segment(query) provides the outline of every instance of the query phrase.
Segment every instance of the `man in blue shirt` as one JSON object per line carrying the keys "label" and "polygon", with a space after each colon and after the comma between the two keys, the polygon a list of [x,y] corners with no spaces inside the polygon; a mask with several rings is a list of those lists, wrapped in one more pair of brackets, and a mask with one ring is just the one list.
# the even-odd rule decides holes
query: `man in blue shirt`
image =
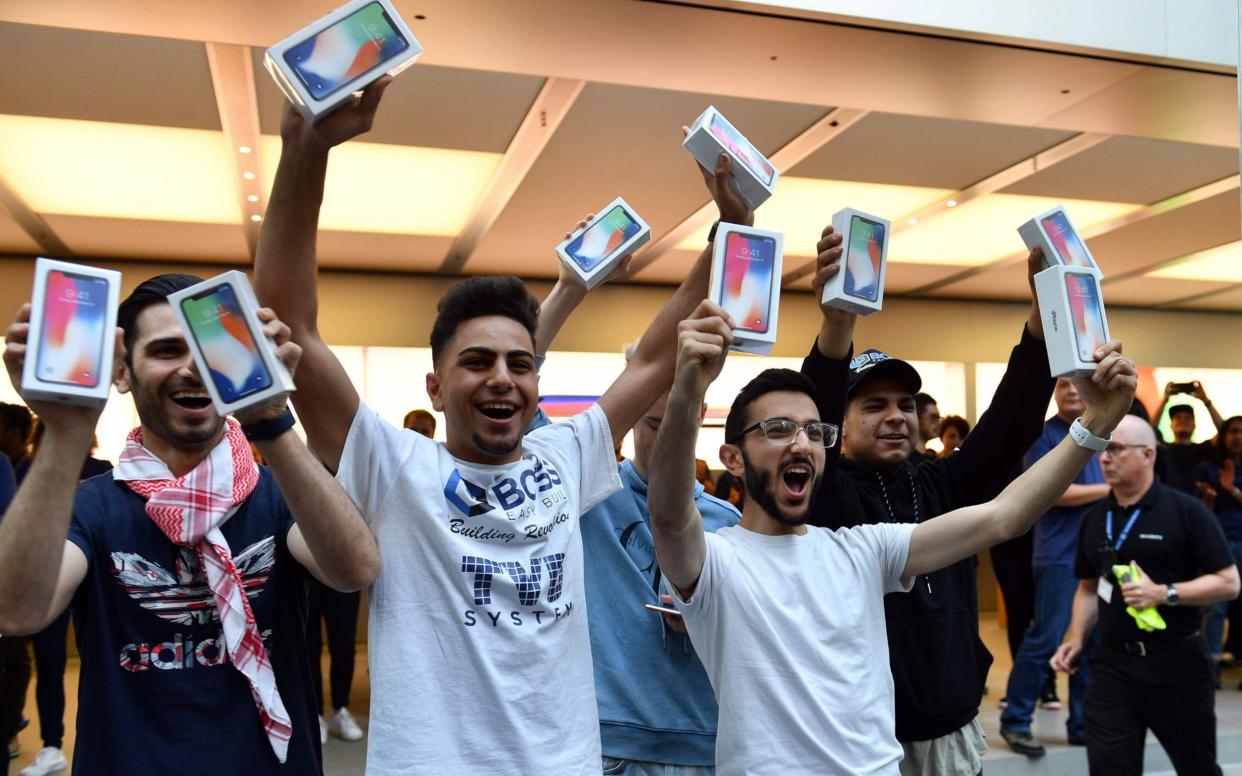
{"label": "man in blue shirt", "polygon": [[[1001,735],[1015,752],[1038,758],[1046,753],[1044,747],[1030,732],[1032,715],[1042,687],[1050,671],[1049,662],[1068,627],[1077,580],[1074,569],[1079,529],[1083,517],[1094,503],[1108,495],[1109,487],[1104,481],[1098,458],[1092,458],[1055,506],[1041,517],[1035,526],[1033,564],[1035,583],[1035,609],[1033,622],[1026,632],[1009,677],[1006,708],[1001,717]],[[1068,435],[1071,423],[1084,412],[1085,404],[1070,379],[1060,378],[1053,394],[1059,412],[1045,423],[1044,432],[1027,454],[1025,466],[1029,468]],[[1070,704],[1067,731],[1070,744],[1084,744],[1083,699],[1090,668],[1084,659],[1070,679]]]}

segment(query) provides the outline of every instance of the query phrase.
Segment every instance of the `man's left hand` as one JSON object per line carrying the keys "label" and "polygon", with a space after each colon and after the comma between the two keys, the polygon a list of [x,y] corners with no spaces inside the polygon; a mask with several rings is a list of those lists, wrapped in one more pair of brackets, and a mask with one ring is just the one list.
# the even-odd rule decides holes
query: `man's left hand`
{"label": "man's left hand", "polygon": [[1121,585],[1121,589],[1125,604],[1139,610],[1165,604],[1167,589],[1166,585],[1155,583],[1135,562],[1133,567],[1139,571],[1139,579]]}
{"label": "man's left hand", "polygon": [[[257,310],[257,316],[263,324],[262,335],[273,340],[276,346],[276,356],[293,377],[302,354],[302,348],[290,339],[291,335],[290,327],[278,319],[272,309],[264,307]],[[285,411],[287,406],[287,396],[283,394],[268,401],[235,414],[236,420],[243,425],[255,423],[280,417]]]}

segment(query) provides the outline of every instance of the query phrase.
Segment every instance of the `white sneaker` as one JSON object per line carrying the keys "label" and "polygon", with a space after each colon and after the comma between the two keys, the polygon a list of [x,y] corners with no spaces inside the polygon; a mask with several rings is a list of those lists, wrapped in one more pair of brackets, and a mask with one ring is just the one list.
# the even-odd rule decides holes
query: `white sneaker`
{"label": "white sneaker", "polygon": [[37,754],[32,763],[20,772],[20,776],[45,776],[65,770],[68,765],[61,749],[53,747],[44,747]]}
{"label": "white sneaker", "polygon": [[331,719],[330,725],[331,731],[346,741],[359,741],[364,737],[364,733],[348,709],[341,706]]}
{"label": "white sneaker", "polygon": [[326,744],[328,739],[328,722],[321,716],[319,716],[319,729],[321,742],[321,746]]}

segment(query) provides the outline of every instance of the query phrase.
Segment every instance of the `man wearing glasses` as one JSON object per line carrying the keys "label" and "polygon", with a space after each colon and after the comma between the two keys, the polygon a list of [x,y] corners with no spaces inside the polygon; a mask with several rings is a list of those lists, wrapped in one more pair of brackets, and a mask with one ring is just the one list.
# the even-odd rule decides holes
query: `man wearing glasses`
{"label": "man wearing glasses", "polygon": [[707,387],[720,373],[732,336],[729,315],[709,301],[702,302],[693,318],[680,323],[676,374],[652,456],[648,497],[657,559],[709,677],[719,705],[716,766],[719,776],[799,773],[896,775],[904,752],[895,735],[893,681],[890,671],[883,596],[923,584],[923,576],[1024,532],[1061,493],[1093,452],[1083,446],[1100,447],[1131,404],[1137,376],[1115,341],[1096,350],[1097,369],[1081,389],[1089,404],[1073,435],[990,502],[960,509],[921,523],[882,523],[837,530],[806,526],[837,428],[821,421],[811,380],[793,370],[765,370],[742,389],[729,411],[720,455],[728,471],[747,480],[740,525],[706,533],[692,495],[698,415]]}
{"label": "man wearing glasses", "polygon": [[[1214,702],[1214,666],[1199,631],[1203,605],[1238,597],[1240,576],[1217,519],[1200,501],[1154,481],[1156,438],[1149,424],[1130,415],[1121,421],[1099,460],[1111,493],[1082,520],[1074,571],[1079,580],[1068,635],[1051,660],[1053,669],[1074,673],[1088,636],[1098,621],[1100,644],[1091,654],[1092,672],[1086,690],[1085,723],[1090,772],[1099,776],[1142,773],[1146,733],[1149,728],[1164,747],[1178,774],[1217,774]],[[1128,612],[1155,607],[1166,628],[1148,631]],[[1136,572],[1124,573],[1120,579],[1112,567],[1134,563]]]}

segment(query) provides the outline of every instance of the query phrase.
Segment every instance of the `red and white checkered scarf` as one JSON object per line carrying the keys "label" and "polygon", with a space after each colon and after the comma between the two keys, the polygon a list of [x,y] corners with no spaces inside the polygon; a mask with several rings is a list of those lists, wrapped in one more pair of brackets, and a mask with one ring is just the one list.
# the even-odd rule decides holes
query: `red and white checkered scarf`
{"label": "red and white checkered scarf", "polygon": [[175,478],[164,462],[143,446],[141,428],[131,430],[113,477],[147,500],[146,513],[173,544],[195,550],[216,603],[231,664],[247,678],[267,737],[279,761],[285,763],[292,725],[276,685],[274,673],[227,542],[220,528],[249,496],[258,483],[259,473],[252,451],[237,421],[226,417],[226,435],[208,456],[183,477]]}

